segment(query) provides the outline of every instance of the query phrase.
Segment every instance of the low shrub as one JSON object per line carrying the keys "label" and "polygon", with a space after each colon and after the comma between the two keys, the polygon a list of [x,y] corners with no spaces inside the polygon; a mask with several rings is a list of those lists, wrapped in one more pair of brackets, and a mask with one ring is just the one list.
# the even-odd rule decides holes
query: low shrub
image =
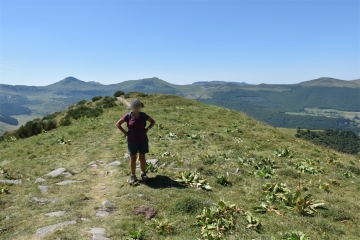
{"label": "low shrub", "polygon": [[95,102],[100,100],[104,97],[100,96],[96,96],[92,98],[92,102]]}

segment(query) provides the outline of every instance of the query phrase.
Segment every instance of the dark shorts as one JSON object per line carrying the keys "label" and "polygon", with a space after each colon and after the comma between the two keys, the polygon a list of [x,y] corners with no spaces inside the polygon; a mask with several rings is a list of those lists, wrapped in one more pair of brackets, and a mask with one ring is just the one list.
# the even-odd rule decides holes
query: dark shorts
{"label": "dark shorts", "polygon": [[139,153],[144,154],[149,152],[149,147],[148,140],[146,140],[142,142],[128,142],[128,150],[130,155],[133,155]]}

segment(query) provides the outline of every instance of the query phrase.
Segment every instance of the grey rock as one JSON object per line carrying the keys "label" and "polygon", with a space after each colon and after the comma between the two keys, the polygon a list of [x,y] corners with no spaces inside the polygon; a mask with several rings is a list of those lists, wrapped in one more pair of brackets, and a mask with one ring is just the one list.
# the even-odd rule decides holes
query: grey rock
{"label": "grey rock", "polygon": [[24,180],[29,181],[30,181],[30,178],[27,178]]}
{"label": "grey rock", "polygon": [[71,180],[66,180],[62,181],[54,184],[61,186],[59,185],[66,185],[74,183],[84,182],[85,181]]}
{"label": "grey rock", "polygon": [[115,204],[107,200],[103,202],[102,201],[102,206],[106,208],[114,208],[117,206]]}
{"label": "grey rock", "polygon": [[104,235],[106,230],[103,228],[91,228],[88,232],[87,230],[88,233],[95,234],[99,234]]}
{"label": "grey rock", "polygon": [[126,160],[130,160],[130,154],[129,153],[125,153],[124,158]]}
{"label": "grey rock", "polygon": [[64,177],[69,177],[74,176],[69,172],[63,172],[62,175],[66,176]]}
{"label": "grey rock", "polygon": [[93,235],[92,239],[95,240],[110,240],[110,238],[107,238],[103,236],[105,233],[105,229],[103,228],[91,228],[90,231],[86,231],[89,233],[92,233]]}
{"label": "grey rock", "polygon": [[41,193],[46,193],[48,191],[49,187],[47,186],[43,186],[39,185],[38,188],[40,189]]}
{"label": "grey rock", "polygon": [[143,194],[138,194],[138,197],[143,197],[145,195]]}
{"label": "grey rock", "polygon": [[96,164],[96,161],[90,161],[92,162],[88,163],[88,165]]}
{"label": "grey rock", "polygon": [[76,220],[71,220],[73,221],[68,221],[59,223],[52,225],[40,228],[36,230],[36,235],[39,237],[44,237],[48,234],[52,232],[58,228],[59,228],[66,225],[75,224],[77,223]]}
{"label": "grey rock", "polygon": [[58,211],[54,212],[46,213],[45,216],[50,217],[59,217],[65,215],[66,212],[64,211]]}
{"label": "grey rock", "polygon": [[90,168],[97,168],[99,166],[97,164],[94,164],[90,165]]}
{"label": "grey rock", "polygon": [[37,178],[35,181],[35,183],[39,183],[46,182],[46,180],[42,178]]}
{"label": "grey rock", "polygon": [[235,171],[235,175],[236,174],[240,173],[240,169],[238,167]]}
{"label": "grey rock", "polygon": [[102,235],[96,234],[94,234],[92,240],[110,240],[110,238],[107,238]]}
{"label": "grey rock", "polygon": [[63,173],[63,172],[67,170],[64,168],[58,168],[54,170],[45,175],[45,176],[50,177],[56,177]]}
{"label": "grey rock", "polygon": [[118,161],[114,161],[104,166],[107,167],[118,166],[122,164],[122,163]]}
{"label": "grey rock", "polygon": [[146,162],[153,165],[157,165],[159,161],[158,159],[149,159],[147,160],[146,161]]}
{"label": "grey rock", "polygon": [[83,221],[91,221],[87,218],[79,218]]}
{"label": "grey rock", "polygon": [[6,216],[5,219],[5,221],[9,221],[10,220],[9,216]]}
{"label": "grey rock", "polygon": [[34,197],[32,198],[31,199],[31,200],[36,202],[43,203],[54,203],[59,199],[55,198],[42,198]]}
{"label": "grey rock", "polygon": [[101,210],[97,212],[96,215],[98,217],[104,217],[109,215],[109,213],[107,211]]}
{"label": "grey rock", "polygon": [[11,184],[22,184],[22,183],[21,179],[13,180],[6,179],[4,180],[0,180],[0,183]]}

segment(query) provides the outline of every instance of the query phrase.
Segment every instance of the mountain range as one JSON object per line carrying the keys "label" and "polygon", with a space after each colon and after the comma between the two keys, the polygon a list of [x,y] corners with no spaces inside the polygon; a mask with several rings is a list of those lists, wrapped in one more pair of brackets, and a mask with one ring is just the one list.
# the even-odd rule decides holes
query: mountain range
{"label": "mountain range", "polygon": [[7,130],[15,128],[34,118],[43,116],[52,112],[60,111],[83,99],[88,100],[97,95],[112,95],[117,90],[129,92],[159,93],[177,95],[207,103],[226,107],[244,112],[253,117],[277,127],[301,127],[318,129],[325,128],[351,129],[357,132],[359,123],[357,122],[360,115],[360,103],[359,99],[360,79],[348,81],[331,78],[323,78],[302,82],[298,84],[248,84],[244,82],[207,81],[195,82],[193,84],[181,85],[172,84],[156,77],[137,80],[130,80],[115,84],[106,85],[96,82],[86,82],[73,77],[68,77],[53,84],[45,86],[32,86],[0,84],[0,134]]}

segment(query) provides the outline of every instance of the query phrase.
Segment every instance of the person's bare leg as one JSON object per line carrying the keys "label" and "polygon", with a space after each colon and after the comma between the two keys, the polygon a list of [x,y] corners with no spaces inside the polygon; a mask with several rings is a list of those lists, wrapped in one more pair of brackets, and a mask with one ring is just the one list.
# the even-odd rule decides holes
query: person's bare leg
{"label": "person's bare leg", "polygon": [[141,168],[142,173],[146,173],[146,165],[145,154],[139,154],[140,166],[140,170]]}
{"label": "person's bare leg", "polygon": [[135,175],[136,171],[136,166],[137,154],[133,154],[135,155],[130,155],[130,164],[131,174],[134,175]]}

